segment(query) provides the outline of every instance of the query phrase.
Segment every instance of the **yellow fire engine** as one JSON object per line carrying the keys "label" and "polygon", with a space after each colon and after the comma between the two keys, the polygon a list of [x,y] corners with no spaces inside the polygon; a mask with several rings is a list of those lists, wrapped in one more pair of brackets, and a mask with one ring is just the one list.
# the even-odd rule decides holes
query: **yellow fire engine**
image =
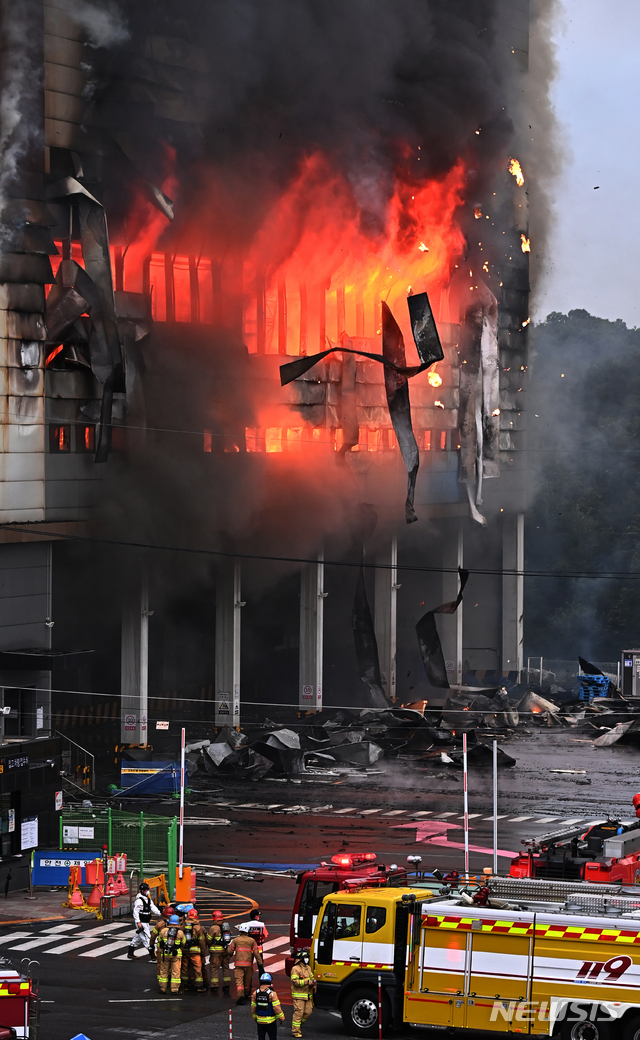
{"label": "yellow fire engine", "polygon": [[355,1036],[377,1036],[381,1017],[383,1030],[390,1024],[436,1029],[461,1028],[541,1035],[561,1035],[564,1040],[640,1040],[640,899],[610,899],[607,911],[600,905],[598,917],[578,900],[563,906],[542,899],[538,889],[534,900],[499,900],[501,907],[475,905],[464,891],[442,898],[421,887],[337,892],[324,899],[314,933],[311,963],[317,978],[316,1007],[340,1009],[346,1029]]}

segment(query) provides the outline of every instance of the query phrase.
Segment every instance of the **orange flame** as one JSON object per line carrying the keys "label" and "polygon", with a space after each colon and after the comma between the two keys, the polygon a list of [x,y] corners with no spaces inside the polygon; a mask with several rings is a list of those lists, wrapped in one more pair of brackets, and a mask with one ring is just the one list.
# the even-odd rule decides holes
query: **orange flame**
{"label": "orange flame", "polygon": [[526,237],[524,233],[521,233],[521,248],[523,253],[527,253],[531,251],[530,239]]}
{"label": "orange flame", "polygon": [[445,406],[444,405],[441,401],[437,400],[434,402],[434,406],[439,408],[444,409]]}
{"label": "orange flame", "polygon": [[441,386],[443,381],[441,377],[436,371],[432,370],[428,372],[428,381],[431,386],[435,388]]}
{"label": "orange flame", "polygon": [[509,165],[509,171],[514,177],[518,186],[523,187],[525,180],[520,163],[517,159],[511,158]]}

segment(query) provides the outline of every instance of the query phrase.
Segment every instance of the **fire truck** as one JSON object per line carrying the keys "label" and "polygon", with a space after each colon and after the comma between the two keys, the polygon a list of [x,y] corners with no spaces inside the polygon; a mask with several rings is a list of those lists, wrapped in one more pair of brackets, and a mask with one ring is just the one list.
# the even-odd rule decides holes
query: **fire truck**
{"label": "fire truck", "polygon": [[563,1040],[640,1040],[640,896],[623,896],[612,885],[603,898],[603,886],[519,881],[498,878],[500,899],[487,888],[473,897],[463,889],[448,896],[433,895],[426,883],[412,887],[330,893],[320,907],[311,950],[311,964],[317,980],[315,1006],[340,1011],[346,1030],[354,1036],[373,1037],[391,1025],[450,1030],[455,1028],[546,1036],[560,1034]]}
{"label": "fire truck", "polygon": [[375,887],[391,883],[398,884],[406,883],[407,875],[406,869],[393,864],[389,866],[377,862],[377,855],[373,852],[342,852],[332,856],[329,862],[323,862],[313,870],[300,873],[297,877],[297,889],[290,926],[291,955],[286,961],[286,970],[289,975],[296,951],[310,946],[320,906],[327,895],[356,886],[361,887],[365,885]]}
{"label": "fire truck", "polygon": [[[592,823],[586,830],[582,827],[564,828],[523,841],[526,850],[511,861],[510,876],[517,877],[571,879],[627,885],[640,885],[640,818],[630,821],[608,818]],[[640,810],[640,794],[633,797],[633,802],[636,813]]]}

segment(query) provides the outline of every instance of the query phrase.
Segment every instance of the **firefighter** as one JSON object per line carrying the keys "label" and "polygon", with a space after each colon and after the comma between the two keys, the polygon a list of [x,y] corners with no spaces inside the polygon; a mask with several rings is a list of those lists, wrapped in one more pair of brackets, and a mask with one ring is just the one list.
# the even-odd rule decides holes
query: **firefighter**
{"label": "firefighter", "polygon": [[266,924],[260,920],[260,910],[257,908],[250,912],[250,920],[237,925],[237,931],[243,933],[247,934],[254,939],[258,947],[259,959],[258,969],[260,974],[264,969],[264,964],[263,943],[267,941],[269,934]]}
{"label": "firefighter", "polygon": [[149,895],[150,887],[146,882],[142,882],[139,887],[139,891],[133,904],[133,917],[136,930],[127,952],[128,959],[133,959],[135,955],[135,948],[142,947],[149,950],[151,939],[151,915],[161,917],[161,912],[156,906]]}
{"label": "firefighter", "polygon": [[163,907],[160,921],[156,922],[151,930],[149,949],[149,955],[153,960],[156,957],[155,950],[156,945],[160,931],[164,926],[168,920],[173,914],[174,910],[172,906],[168,905]]}
{"label": "firefighter", "polygon": [[179,918],[176,914],[172,914],[167,921],[162,923],[159,928],[154,950],[157,946],[157,976],[160,992],[166,993],[170,976],[170,992],[177,995],[180,990],[182,949],[184,942],[184,933],[179,926]]}
{"label": "firefighter", "polygon": [[205,992],[203,973],[203,958],[206,958],[207,950],[206,934],[199,921],[197,912],[194,908],[187,911],[183,929],[185,938],[183,948],[181,977],[183,990],[188,989],[191,982],[196,992]]}
{"label": "firefighter", "polygon": [[263,973],[260,977],[258,987],[253,995],[251,1003],[252,1014],[258,1028],[258,1040],[265,1040],[265,1034],[271,1040],[277,1040],[277,1020],[284,1021],[285,1017],[276,991],[271,987],[272,977],[269,973]]}
{"label": "firefighter", "polygon": [[254,939],[247,935],[241,934],[233,938],[228,948],[229,956],[234,958],[234,972],[236,987],[237,1005],[243,1005],[251,995],[253,968],[253,960],[258,961],[258,947]]}
{"label": "firefighter", "polygon": [[296,956],[291,973],[291,991],[293,1002],[292,1035],[297,1038],[302,1036],[301,1027],[310,1017],[313,1008],[312,997],[317,985],[316,979],[310,966],[310,959],[309,950],[303,949]]}
{"label": "firefighter", "polygon": [[213,923],[206,936],[209,949],[209,958],[210,964],[209,981],[210,989],[217,994],[220,980],[220,969],[222,969],[223,995],[229,997],[231,979],[230,956],[228,949],[231,939],[228,923],[224,921],[222,911],[214,910],[212,914]]}

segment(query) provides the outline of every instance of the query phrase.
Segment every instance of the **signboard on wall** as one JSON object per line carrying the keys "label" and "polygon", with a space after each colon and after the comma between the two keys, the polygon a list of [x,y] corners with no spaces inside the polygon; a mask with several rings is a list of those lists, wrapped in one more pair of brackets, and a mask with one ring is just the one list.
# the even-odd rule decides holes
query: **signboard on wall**
{"label": "signboard on wall", "polygon": [[21,825],[21,850],[32,849],[36,847],[38,843],[38,816],[22,818]]}
{"label": "signboard on wall", "polygon": [[55,810],[57,811],[62,809],[63,805],[63,791],[55,791]]}

